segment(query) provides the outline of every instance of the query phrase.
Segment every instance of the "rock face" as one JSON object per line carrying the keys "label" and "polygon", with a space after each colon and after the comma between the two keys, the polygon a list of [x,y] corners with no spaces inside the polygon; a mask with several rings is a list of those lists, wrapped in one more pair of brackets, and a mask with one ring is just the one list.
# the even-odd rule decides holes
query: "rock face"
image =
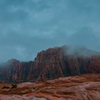
{"label": "rock face", "polygon": [[37,56],[34,62],[34,71],[36,79],[40,80],[55,79],[55,78],[69,76],[82,74],[87,73],[100,73],[100,56],[96,55],[86,56],[78,56],[75,54],[68,54],[66,53],[65,55],[65,50],[69,49],[65,46],[64,47],[58,48],[53,48],[52,50],[52,48],[45,51],[40,52]]}
{"label": "rock face", "polygon": [[28,75],[31,73],[29,73],[32,66],[33,68],[33,62],[27,62],[29,63],[24,62],[20,62],[14,59],[13,59],[9,61],[1,67],[0,68],[0,80],[6,82],[15,82],[28,81]]}
{"label": "rock face", "polygon": [[[100,73],[100,56],[95,54],[90,56],[91,55],[87,56],[81,55],[77,55],[78,53],[79,52],[75,53],[77,52],[70,54],[66,52],[68,52],[68,48],[66,46],[62,46],[64,47],[51,48],[41,52],[37,54],[37,56],[34,61],[35,62],[20,62],[14,59],[10,61],[6,64],[3,65],[3,67],[0,67],[0,80],[6,82],[13,82],[30,81],[44,81],[48,79],[54,79],[60,77],[70,76],[82,74],[87,73]],[[85,52],[86,54],[86,49]],[[82,52],[82,49],[81,50]]]}
{"label": "rock face", "polygon": [[35,73],[36,71],[35,76],[38,80],[42,80],[55,78],[63,76],[62,77],[64,76],[63,70],[64,72],[66,64],[64,62],[64,57],[63,53],[62,48],[55,48],[53,49],[49,49],[45,51],[40,52],[37,56],[34,62],[34,71]]}
{"label": "rock face", "polygon": [[[54,80],[50,80],[43,82],[38,82],[34,83],[30,82],[26,82],[17,84],[17,88],[10,89],[12,88],[5,89],[1,87],[0,88],[0,100],[100,100],[100,74],[84,74],[84,75],[68,77],[60,78]],[[10,84],[4,84],[0,83],[0,86],[6,86],[10,87],[12,85]]]}

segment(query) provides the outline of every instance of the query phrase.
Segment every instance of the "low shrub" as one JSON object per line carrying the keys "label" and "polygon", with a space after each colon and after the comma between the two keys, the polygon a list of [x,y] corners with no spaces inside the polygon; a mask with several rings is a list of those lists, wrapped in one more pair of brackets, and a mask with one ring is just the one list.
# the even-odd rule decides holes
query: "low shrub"
{"label": "low shrub", "polygon": [[3,86],[2,89],[9,89],[11,87],[5,86]]}
{"label": "low shrub", "polygon": [[17,84],[12,84],[12,87],[10,88],[17,88]]}

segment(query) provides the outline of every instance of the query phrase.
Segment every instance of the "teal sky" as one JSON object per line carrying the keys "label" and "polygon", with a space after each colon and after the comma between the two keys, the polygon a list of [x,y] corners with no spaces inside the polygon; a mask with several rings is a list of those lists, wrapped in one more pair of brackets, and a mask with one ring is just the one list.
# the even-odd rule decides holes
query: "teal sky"
{"label": "teal sky", "polygon": [[100,51],[100,0],[0,0],[0,62],[6,61],[6,60],[10,59],[15,58],[22,61],[26,61],[33,60],[37,53],[42,50],[46,49],[50,47],[65,45],[75,45],[82,46],[95,50]]}

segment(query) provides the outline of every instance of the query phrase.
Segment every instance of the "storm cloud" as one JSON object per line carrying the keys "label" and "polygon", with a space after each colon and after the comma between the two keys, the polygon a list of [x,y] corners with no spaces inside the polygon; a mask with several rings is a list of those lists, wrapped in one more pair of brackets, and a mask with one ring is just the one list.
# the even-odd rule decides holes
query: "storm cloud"
{"label": "storm cloud", "polygon": [[100,51],[100,0],[0,0],[0,62],[6,61],[6,60],[14,58],[23,61],[33,60],[37,53],[42,50],[51,47],[65,45],[77,45],[82,46],[93,49],[94,50]]}

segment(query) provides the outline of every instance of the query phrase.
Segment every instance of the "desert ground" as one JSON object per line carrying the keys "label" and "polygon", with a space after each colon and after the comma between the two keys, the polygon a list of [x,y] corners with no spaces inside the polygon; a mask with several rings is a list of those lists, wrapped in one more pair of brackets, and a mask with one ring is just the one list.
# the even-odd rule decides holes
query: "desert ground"
{"label": "desert ground", "polygon": [[1,82],[0,85],[0,100],[100,100],[100,74],[84,74],[84,75],[68,77],[62,77],[54,80],[50,80],[43,82],[34,82],[36,83],[30,82],[18,83],[16,88],[12,88],[12,85],[10,84],[5,83]]}

